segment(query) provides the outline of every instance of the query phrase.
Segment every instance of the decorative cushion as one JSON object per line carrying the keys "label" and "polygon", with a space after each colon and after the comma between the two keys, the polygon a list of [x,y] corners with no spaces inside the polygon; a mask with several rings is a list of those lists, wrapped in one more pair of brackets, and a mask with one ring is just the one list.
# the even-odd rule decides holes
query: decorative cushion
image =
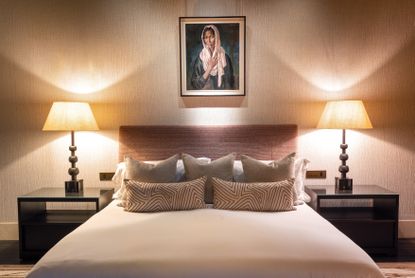
{"label": "decorative cushion", "polygon": [[207,176],[207,181],[205,187],[205,202],[211,204],[213,201],[213,191],[211,181],[211,177],[217,177],[229,181],[233,180],[233,165],[236,154],[232,153],[228,155],[215,160],[210,163],[206,163],[199,161],[191,155],[187,154],[183,154],[182,157],[184,165],[186,178],[188,180],[192,180],[198,178],[202,176]]}
{"label": "decorative cushion", "polygon": [[282,159],[277,161],[273,161],[268,164],[266,164],[261,161],[245,155],[242,155],[241,158],[242,163],[246,182],[269,182],[278,181],[286,179],[294,178],[294,171],[295,153],[292,153]]}
{"label": "decorative cushion", "polygon": [[261,211],[287,211],[294,210],[293,203],[294,199],[293,198],[294,179],[284,180],[276,182],[248,183],[234,182],[224,181],[217,178],[212,178],[214,193],[213,203],[214,207],[219,209],[238,210]]}
{"label": "decorative cushion", "polygon": [[[179,182],[186,181],[186,177],[185,173],[184,164],[182,159],[179,159],[177,163],[176,176],[176,182]],[[207,164],[211,162],[211,159],[207,157],[199,157],[196,159],[202,163],[203,163]]]}
{"label": "decorative cushion", "polygon": [[165,211],[188,210],[204,208],[206,207],[204,200],[204,190],[206,179],[206,177],[202,177],[191,181],[176,183],[149,183],[132,180],[126,181],[126,201],[123,209],[130,212],[156,212]]}
{"label": "decorative cushion", "polygon": [[133,158],[127,157],[125,158],[126,168],[125,179],[134,180],[138,180],[144,182],[174,182],[176,177],[176,170],[177,162],[179,158],[178,154],[159,162],[156,164],[148,163],[132,159]]}
{"label": "decorative cushion", "polygon": [[176,176],[176,167],[179,156],[178,154],[171,157],[153,164],[135,160],[129,157],[125,157],[125,170],[124,181],[117,195],[121,195],[121,206],[125,206],[126,195],[125,184],[125,180],[135,180],[143,182],[175,182]]}
{"label": "decorative cushion", "polygon": [[[124,161],[117,164],[117,168],[113,177],[112,180],[113,183],[116,191],[113,196],[114,199],[121,199],[124,191],[125,191],[125,187],[124,182],[126,175],[126,164]],[[180,182],[185,181],[185,172],[183,163],[182,159],[178,159],[177,164],[175,178],[174,182]],[[199,157],[198,160],[205,163],[209,163],[212,159],[205,157]],[[157,161],[144,161],[144,163],[157,165],[158,164],[164,160],[159,160]]]}
{"label": "decorative cushion", "polygon": [[[295,157],[294,160],[294,173],[295,181],[294,185],[296,196],[295,205],[304,204],[302,203],[310,201],[310,197],[306,193],[304,190],[304,184],[306,172],[310,161],[304,158],[299,158]],[[245,174],[243,170],[242,161],[234,161],[234,181],[239,182],[246,182]],[[279,163],[281,161],[263,160],[257,160],[257,161],[267,165],[274,165]],[[287,157],[291,157],[296,154],[293,153],[282,159],[283,162]],[[261,177],[259,181],[264,181]],[[281,167],[280,169],[275,171],[281,171]],[[256,182],[255,180],[250,182]],[[269,181],[270,180],[264,180]]]}

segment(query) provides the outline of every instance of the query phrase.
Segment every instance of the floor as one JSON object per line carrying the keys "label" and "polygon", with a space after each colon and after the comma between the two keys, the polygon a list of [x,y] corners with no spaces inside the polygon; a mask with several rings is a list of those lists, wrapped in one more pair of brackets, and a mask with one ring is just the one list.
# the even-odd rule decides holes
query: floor
{"label": "floor", "polygon": [[0,241],[0,265],[4,265],[25,264],[33,264],[36,262],[34,261],[27,261],[21,262],[19,258],[19,242],[17,241]]}
{"label": "floor", "polygon": [[397,256],[372,256],[375,262],[415,262],[415,239],[400,239],[398,242],[398,252]]}

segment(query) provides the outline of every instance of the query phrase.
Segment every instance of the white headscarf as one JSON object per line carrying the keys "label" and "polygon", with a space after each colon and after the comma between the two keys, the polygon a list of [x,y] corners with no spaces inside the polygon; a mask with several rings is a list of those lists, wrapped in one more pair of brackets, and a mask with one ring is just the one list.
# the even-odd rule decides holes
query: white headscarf
{"label": "white headscarf", "polygon": [[[220,43],[220,35],[219,31],[216,26],[212,25],[206,25],[203,30],[201,37],[203,46],[203,50],[200,52],[199,56],[202,61],[204,70],[206,71],[208,66],[208,61],[217,54],[218,60],[217,65],[211,70],[210,75],[214,76],[218,75],[218,87],[220,87],[222,83],[222,77],[224,74],[224,68],[227,65],[226,60],[225,52]],[[211,56],[209,50],[204,41],[203,35],[208,27],[214,30],[215,44],[215,49]]]}

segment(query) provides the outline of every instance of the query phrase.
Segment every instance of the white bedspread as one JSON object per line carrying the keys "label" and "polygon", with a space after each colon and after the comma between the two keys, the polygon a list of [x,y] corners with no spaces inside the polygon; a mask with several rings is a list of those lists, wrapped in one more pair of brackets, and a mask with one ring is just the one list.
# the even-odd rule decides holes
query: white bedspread
{"label": "white bedspread", "polygon": [[127,213],[113,201],[110,205],[67,236],[49,251],[35,266],[28,277],[32,278],[67,277],[87,278],[100,277],[144,277],[149,278],[158,277],[256,277],[314,277],[349,277],[358,278],[383,277],[377,266],[366,253],[328,222],[306,205],[297,206],[297,211],[270,213],[248,212],[207,209],[188,211],[153,213]]}

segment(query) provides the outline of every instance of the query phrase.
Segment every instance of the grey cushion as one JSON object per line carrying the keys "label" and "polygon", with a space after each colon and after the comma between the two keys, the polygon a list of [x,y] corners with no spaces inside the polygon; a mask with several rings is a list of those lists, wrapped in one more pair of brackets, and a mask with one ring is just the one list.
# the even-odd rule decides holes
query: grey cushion
{"label": "grey cushion", "polygon": [[214,192],[214,196],[213,200],[214,208],[222,209],[235,210],[264,211],[288,211],[294,209],[293,202],[294,179],[285,180],[276,182],[248,183],[234,182],[224,181],[220,179],[214,178],[212,180]]}
{"label": "grey cushion", "polygon": [[292,153],[282,159],[277,161],[273,161],[269,163],[265,163],[261,161],[245,155],[241,155],[241,159],[246,182],[271,182],[294,178],[294,173],[295,153]]}
{"label": "grey cushion", "polygon": [[213,191],[211,181],[211,177],[217,177],[229,181],[233,180],[233,165],[235,158],[236,154],[232,153],[228,155],[215,160],[210,163],[206,163],[199,161],[191,155],[187,154],[183,154],[182,157],[184,165],[186,178],[188,180],[192,180],[198,178],[202,176],[207,176],[207,181],[205,187],[205,202],[210,204],[213,203]]}
{"label": "grey cushion", "polygon": [[125,157],[126,166],[126,170],[125,179],[132,180],[137,180],[143,182],[174,182],[176,178],[176,167],[179,156],[178,154],[164,160],[160,161],[156,164],[143,162],[141,161],[135,160],[129,157]]}
{"label": "grey cushion", "polygon": [[[160,182],[158,183],[175,182],[176,180],[176,165],[180,155],[177,154],[162,161],[158,161],[157,163],[149,163],[136,160],[129,157],[125,157],[125,167],[126,167],[124,179],[127,180],[134,180],[142,182]],[[121,196],[121,206],[125,206],[125,201],[127,197],[125,188],[121,188],[124,189],[120,192]]]}
{"label": "grey cushion", "polygon": [[153,212],[164,211],[187,210],[197,209],[206,207],[204,200],[204,188],[206,177],[202,177],[192,181],[176,183],[148,183],[131,180],[126,182],[126,201],[124,207],[125,211],[136,212]]}

